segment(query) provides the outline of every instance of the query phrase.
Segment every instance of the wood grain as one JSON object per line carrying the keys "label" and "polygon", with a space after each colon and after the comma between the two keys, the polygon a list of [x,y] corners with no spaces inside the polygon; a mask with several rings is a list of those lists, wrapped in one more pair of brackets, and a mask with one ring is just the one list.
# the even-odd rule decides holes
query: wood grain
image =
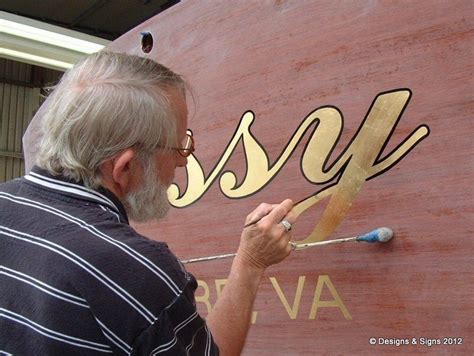
{"label": "wood grain", "polygon": [[[330,162],[344,149],[357,130],[376,95],[387,90],[409,88],[414,95],[383,153],[389,152],[422,123],[430,127],[430,135],[389,171],[365,183],[347,216],[331,238],[362,233],[379,226],[390,226],[395,232],[394,241],[382,246],[351,244],[301,251],[292,255],[283,263],[268,270],[256,301],[257,321],[251,328],[244,355],[279,355],[411,353],[472,354],[474,350],[472,248],[473,229],[473,82],[472,73],[474,13],[472,0],[445,1],[257,1],[185,1],[144,23],[112,43],[108,48],[141,54],[140,31],[150,31],[154,38],[154,47],[148,56],[184,75],[193,88],[193,100],[189,100],[190,123],[197,141],[196,155],[207,174],[214,167],[245,111],[252,110],[257,118],[251,130],[264,146],[271,160],[275,160],[299,124],[309,112],[323,105],[334,105],[344,114],[344,128]],[[305,181],[300,169],[301,145],[274,180],[263,190],[245,199],[229,200],[221,192],[216,182],[197,203],[183,209],[174,209],[161,223],[138,226],[140,231],[153,239],[165,240],[181,259],[233,252],[237,249],[243,218],[261,202],[278,202],[289,196],[297,201],[323,188]],[[309,318],[317,283],[327,275],[353,319],[347,321],[339,307],[319,308],[314,319]],[[217,299],[215,280],[225,278],[230,266],[229,260],[189,266],[189,270],[209,287],[211,304]],[[397,339],[462,337],[463,345],[411,345],[369,345],[369,337]],[[275,277],[291,308],[300,276],[306,276],[296,319],[291,319],[268,277]],[[298,221],[295,233],[302,238],[313,228],[324,207],[323,202]],[[226,166],[243,177],[245,173],[245,155],[239,147]],[[334,300],[328,286],[324,283],[321,300]],[[205,315],[207,306],[199,301],[199,310]],[[181,171],[176,180],[185,183],[185,174]],[[196,295],[205,293],[201,286]]]}

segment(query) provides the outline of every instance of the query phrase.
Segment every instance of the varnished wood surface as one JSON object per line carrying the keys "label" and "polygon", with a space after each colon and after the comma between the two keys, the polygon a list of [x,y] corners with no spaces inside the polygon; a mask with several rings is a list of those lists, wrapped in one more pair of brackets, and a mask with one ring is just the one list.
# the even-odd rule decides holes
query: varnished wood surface
{"label": "varnished wood surface", "polygon": [[[472,255],[473,221],[473,71],[473,1],[185,1],[144,23],[111,44],[110,49],[141,53],[139,32],[150,31],[154,37],[154,49],[147,55],[183,74],[193,87],[194,101],[189,99],[190,121],[197,143],[196,155],[207,174],[213,168],[246,110],[252,110],[257,117],[251,129],[274,161],[307,113],[322,105],[334,105],[344,114],[344,129],[330,162],[345,148],[357,130],[376,95],[382,92],[399,88],[410,88],[412,97],[384,152],[389,152],[422,123],[430,127],[430,134],[389,171],[365,183],[348,214],[330,238],[349,236],[380,226],[389,226],[395,231],[395,240],[384,246],[349,244],[296,252],[283,263],[268,269],[253,310],[258,311],[256,323],[251,328],[244,355],[371,354],[394,353],[472,354],[474,331],[472,313],[474,302]],[[256,194],[244,199],[231,200],[221,194],[217,181],[198,202],[184,209],[173,209],[164,221],[139,227],[140,231],[156,240],[165,240],[181,259],[236,251],[245,215],[261,202],[278,202],[289,196],[298,201],[323,188],[309,183],[302,175],[299,161],[306,137],[273,182]],[[317,283],[328,276],[352,318],[348,321],[339,308],[320,308],[313,320],[309,318]],[[189,266],[189,270],[209,287],[211,304],[217,299],[215,280],[225,278],[231,261],[218,261]],[[399,339],[463,337],[463,345],[401,345],[369,345],[369,337]],[[292,308],[300,276],[306,276],[296,319],[291,319],[269,278],[274,277]],[[324,202],[303,215],[295,228],[296,238],[304,238],[312,229],[325,207]],[[226,167],[238,173],[241,180],[245,174],[245,156],[239,147]],[[334,300],[325,284],[320,300]],[[198,308],[205,315],[207,306],[199,301]],[[183,184],[185,176],[182,172],[176,179]],[[201,286],[196,295],[205,293]]]}

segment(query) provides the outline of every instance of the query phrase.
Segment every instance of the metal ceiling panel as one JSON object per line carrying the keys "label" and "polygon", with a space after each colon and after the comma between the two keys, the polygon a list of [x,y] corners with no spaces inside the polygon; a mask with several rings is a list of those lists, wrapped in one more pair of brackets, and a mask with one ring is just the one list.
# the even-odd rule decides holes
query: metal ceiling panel
{"label": "metal ceiling panel", "polygon": [[49,0],[45,1],[29,0],[17,1],[19,0],[3,0],[0,4],[0,10],[27,17],[71,29],[77,31],[112,40],[127,32],[144,21],[152,17],[180,1],[178,0],[83,0],[79,1],[65,0]]}

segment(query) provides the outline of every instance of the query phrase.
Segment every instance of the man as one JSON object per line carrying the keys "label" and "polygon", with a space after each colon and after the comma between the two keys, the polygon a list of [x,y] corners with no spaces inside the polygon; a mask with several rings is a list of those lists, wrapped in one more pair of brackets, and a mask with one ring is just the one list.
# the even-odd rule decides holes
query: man
{"label": "man", "polygon": [[180,76],[151,60],[123,54],[101,52],[86,58],[65,74],[42,110],[44,135],[36,165],[25,177],[0,185],[0,233],[1,281],[0,351],[15,354],[61,355],[78,354],[213,354],[236,355],[241,352],[249,326],[252,306],[264,269],[283,260],[290,252],[291,225],[295,220],[290,199],[276,205],[262,204],[249,215],[246,222],[259,221],[243,230],[239,247],[222,295],[205,321],[197,314],[194,298],[197,282],[169,250],[166,244],[146,239],[129,226],[128,219],[143,221],[164,216],[169,206],[166,192],[173,179],[175,167],[184,167],[194,148],[192,137],[187,135],[187,113],[184,83]]}

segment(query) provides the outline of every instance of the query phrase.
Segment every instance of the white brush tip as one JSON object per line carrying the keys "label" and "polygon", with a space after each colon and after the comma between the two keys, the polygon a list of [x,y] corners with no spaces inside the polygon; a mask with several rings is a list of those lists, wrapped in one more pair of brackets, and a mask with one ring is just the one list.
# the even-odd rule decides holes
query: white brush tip
{"label": "white brush tip", "polygon": [[392,239],[394,234],[393,235],[393,230],[387,227],[382,227],[378,229],[378,238],[380,242],[386,242]]}

